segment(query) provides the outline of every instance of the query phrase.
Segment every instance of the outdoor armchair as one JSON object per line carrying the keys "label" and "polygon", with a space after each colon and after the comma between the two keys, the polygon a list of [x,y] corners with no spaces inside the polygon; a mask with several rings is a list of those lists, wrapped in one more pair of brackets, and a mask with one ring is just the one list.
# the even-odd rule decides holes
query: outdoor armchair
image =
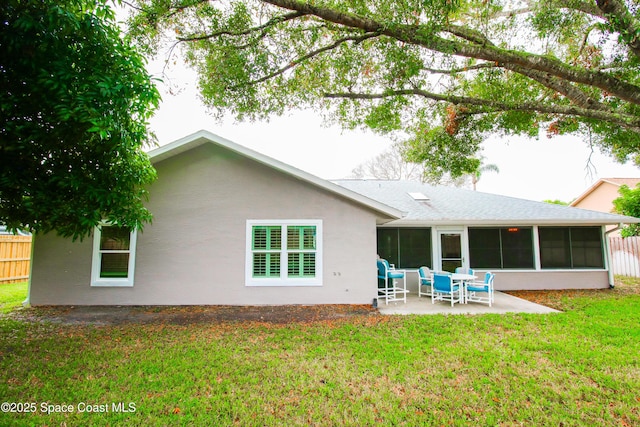
{"label": "outdoor armchair", "polygon": [[432,282],[433,279],[431,270],[427,267],[423,266],[418,269],[419,281],[418,286],[418,293],[419,297],[423,296],[423,295],[427,296],[431,296],[431,292]]}
{"label": "outdoor armchair", "polygon": [[474,275],[474,270],[470,268],[466,267],[458,267],[455,269],[455,273],[464,274]]}
{"label": "outdoor armchair", "polygon": [[452,308],[455,302],[462,303],[462,289],[460,285],[454,284],[451,275],[447,274],[436,273],[433,275],[432,288],[432,304],[436,301],[450,301]]}
{"label": "outdoor armchair", "polygon": [[[406,295],[408,292],[406,288],[406,281],[405,272],[401,270],[396,270],[394,266],[384,259],[377,260],[378,278],[382,283],[383,286],[378,288],[378,295],[384,298],[387,305],[391,301],[398,301],[403,300],[406,304]],[[397,285],[397,281],[401,279],[402,281],[402,287]]]}
{"label": "outdoor armchair", "polygon": [[494,288],[493,284],[495,275],[488,271],[485,275],[484,281],[479,281],[471,282],[466,285],[466,293],[465,300],[468,302],[488,303],[491,307],[494,299]]}

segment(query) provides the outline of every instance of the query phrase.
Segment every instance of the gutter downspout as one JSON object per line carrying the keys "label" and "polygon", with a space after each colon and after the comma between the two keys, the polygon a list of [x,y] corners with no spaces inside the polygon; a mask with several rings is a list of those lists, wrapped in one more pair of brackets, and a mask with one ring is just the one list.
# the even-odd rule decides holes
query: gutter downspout
{"label": "gutter downspout", "polygon": [[623,227],[623,223],[619,223],[616,227],[612,229],[605,232],[605,246],[608,269],[609,288],[612,289],[615,287],[614,282],[613,266],[612,259],[612,255],[610,250],[609,239],[609,234],[619,230]]}

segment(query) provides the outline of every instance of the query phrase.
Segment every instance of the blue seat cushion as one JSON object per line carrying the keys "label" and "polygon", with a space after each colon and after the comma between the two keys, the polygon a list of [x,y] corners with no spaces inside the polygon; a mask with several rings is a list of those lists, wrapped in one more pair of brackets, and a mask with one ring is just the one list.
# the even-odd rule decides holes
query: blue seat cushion
{"label": "blue seat cushion", "polygon": [[395,279],[402,278],[404,277],[404,273],[398,272],[389,272],[388,274],[388,278]]}
{"label": "blue seat cushion", "polygon": [[488,292],[489,290],[487,286],[480,286],[482,287],[474,286],[467,286],[467,290],[469,291],[476,292]]}

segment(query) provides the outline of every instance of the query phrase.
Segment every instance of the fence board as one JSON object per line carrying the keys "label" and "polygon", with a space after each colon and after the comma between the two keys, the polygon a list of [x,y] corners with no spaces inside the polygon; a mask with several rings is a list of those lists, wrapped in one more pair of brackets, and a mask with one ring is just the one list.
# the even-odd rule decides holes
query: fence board
{"label": "fence board", "polygon": [[613,270],[614,274],[635,277],[640,277],[640,236],[635,236],[626,238],[618,237],[610,237],[609,243]]}
{"label": "fence board", "polygon": [[7,283],[14,283],[28,280],[30,269],[30,262],[32,238],[31,236],[0,235],[0,284]]}

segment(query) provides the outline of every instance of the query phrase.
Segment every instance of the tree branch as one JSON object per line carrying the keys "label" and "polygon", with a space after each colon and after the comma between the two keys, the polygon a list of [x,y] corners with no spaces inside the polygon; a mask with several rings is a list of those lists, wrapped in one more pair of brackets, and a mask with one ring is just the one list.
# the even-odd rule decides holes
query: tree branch
{"label": "tree branch", "polygon": [[595,100],[583,91],[567,82],[543,72],[509,64],[503,64],[505,68],[526,76],[538,82],[544,86],[557,92],[563,95],[579,107],[603,111],[607,111],[611,112],[610,108],[603,104]]}
{"label": "tree branch", "polygon": [[640,35],[640,24],[630,12],[624,2],[619,0],[596,0],[597,5],[613,28],[618,31],[636,57],[640,58],[640,38],[637,36]]}
{"label": "tree branch", "polygon": [[597,27],[595,25],[591,25],[586,31],[579,46],[577,54],[575,56],[574,60],[572,61],[573,65],[576,65],[578,59],[582,53],[583,53],[588,41],[591,31]]}
{"label": "tree branch", "polygon": [[191,3],[187,2],[186,4],[169,7],[169,10],[173,10],[172,12],[167,14],[167,17],[172,17],[177,14],[187,9],[196,5],[196,4],[207,3],[210,1],[208,0],[199,0],[195,3]]}
{"label": "tree branch", "polygon": [[302,12],[309,15],[313,15],[325,20],[344,26],[354,28],[358,28],[368,32],[379,32],[384,26],[376,21],[371,19],[358,16],[350,13],[338,11],[330,8],[317,6],[307,3],[303,3],[297,0],[261,0],[265,3],[271,4],[277,7]]}
{"label": "tree branch", "polygon": [[451,24],[446,26],[443,30],[451,34],[473,43],[482,46],[488,45],[491,46],[495,46],[486,36],[478,31],[465,27]]}
{"label": "tree branch", "polygon": [[596,17],[605,18],[599,8],[594,5],[592,1],[574,0],[552,0],[548,3],[554,7],[571,9]]}
{"label": "tree branch", "polygon": [[479,59],[491,62],[507,63],[548,73],[557,77],[577,83],[594,86],[606,91],[623,100],[640,105],[640,87],[618,79],[608,74],[596,71],[581,70],[566,64],[556,59],[540,55],[518,52],[500,48],[492,45],[467,44],[459,41],[445,39],[436,35],[429,31],[424,32],[424,27],[417,25],[396,24],[392,26],[386,25],[371,19],[344,12],[340,12],[329,8],[316,6],[296,0],[261,0],[275,6],[316,16],[324,20],[348,27],[357,28],[369,32],[377,32],[403,42],[423,47],[440,53]]}
{"label": "tree branch", "polygon": [[[330,45],[325,46],[308,53],[292,61],[286,66],[279,69],[256,80],[251,81],[246,85],[252,86],[263,82],[282,74],[292,68],[305,61],[323,53],[334,49],[344,43],[351,41],[358,43],[370,38],[377,37],[379,33],[367,33],[360,36],[350,36],[339,39]],[[231,90],[240,87],[237,85],[229,88]]]}
{"label": "tree branch", "polygon": [[[569,9],[581,12],[585,14],[605,19],[602,12],[591,2],[580,0],[550,0],[546,3],[551,7]],[[526,7],[500,12],[495,15],[497,17],[508,17],[520,14],[530,13],[535,10],[535,4],[530,0],[526,0],[525,3],[528,6]]]}
{"label": "tree branch", "polygon": [[389,90],[382,93],[374,94],[348,93],[324,93],[325,98],[337,98],[370,100],[381,99],[398,96],[419,96],[436,101],[443,101],[458,105],[482,107],[475,114],[491,113],[511,111],[538,112],[536,113],[574,116],[602,120],[620,125],[636,132],[640,132],[640,118],[624,114],[571,106],[555,105],[551,106],[533,102],[513,104],[504,102],[462,96],[438,94],[418,89],[402,89],[400,90]]}
{"label": "tree branch", "polygon": [[[601,111],[611,111],[608,107],[591,98],[588,94],[569,83],[547,73],[516,65],[507,63],[508,64],[499,64],[500,66],[528,77],[553,90],[565,96],[575,104],[580,107],[600,110]],[[450,25],[446,27],[446,31],[454,35],[482,46],[495,46],[485,35],[477,31],[463,27],[454,25]]]}
{"label": "tree branch", "polygon": [[418,45],[443,53],[449,53],[454,55],[480,59],[505,64],[509,64],[548,73],[557,77],[573,82],[597,87],[629,102],[640,105],[640,87],[630,83],[625,82],[605,73],[572,67],[556,59],[535,54],[517,52],[490,45],[472,45],[444,39],[436,36],[426,39],[420,36],[415,29],[408,26],[393,32],[385,31],[383,33],[399,40]]}
{"label": "tree branch", "polygon": [[271,19],[264,24],[259,26],[250,28],[244,31],[235,32],[224,30],[209,34],[196,36],[196,35],[185,37],[177,37],[177,40],[184,42],[199,41],[219,37],[225,35],[236,37],[248,35],[260,31],[261,31],[263,35],[265,30],[277,24],[296,19],[305,15],[304,13],[298,12],[294,12],[275,17]]}
{"label": "tree branch", "polygon": [[494,63],[481,63],[483,64],[478,64],[466,67],[459,68],[455,69],[442,69],[424,68],[425,71],[434,74],[447,74],[452,75],[461,73],[466,72],[489,68],[499,68],[499,66]]}

